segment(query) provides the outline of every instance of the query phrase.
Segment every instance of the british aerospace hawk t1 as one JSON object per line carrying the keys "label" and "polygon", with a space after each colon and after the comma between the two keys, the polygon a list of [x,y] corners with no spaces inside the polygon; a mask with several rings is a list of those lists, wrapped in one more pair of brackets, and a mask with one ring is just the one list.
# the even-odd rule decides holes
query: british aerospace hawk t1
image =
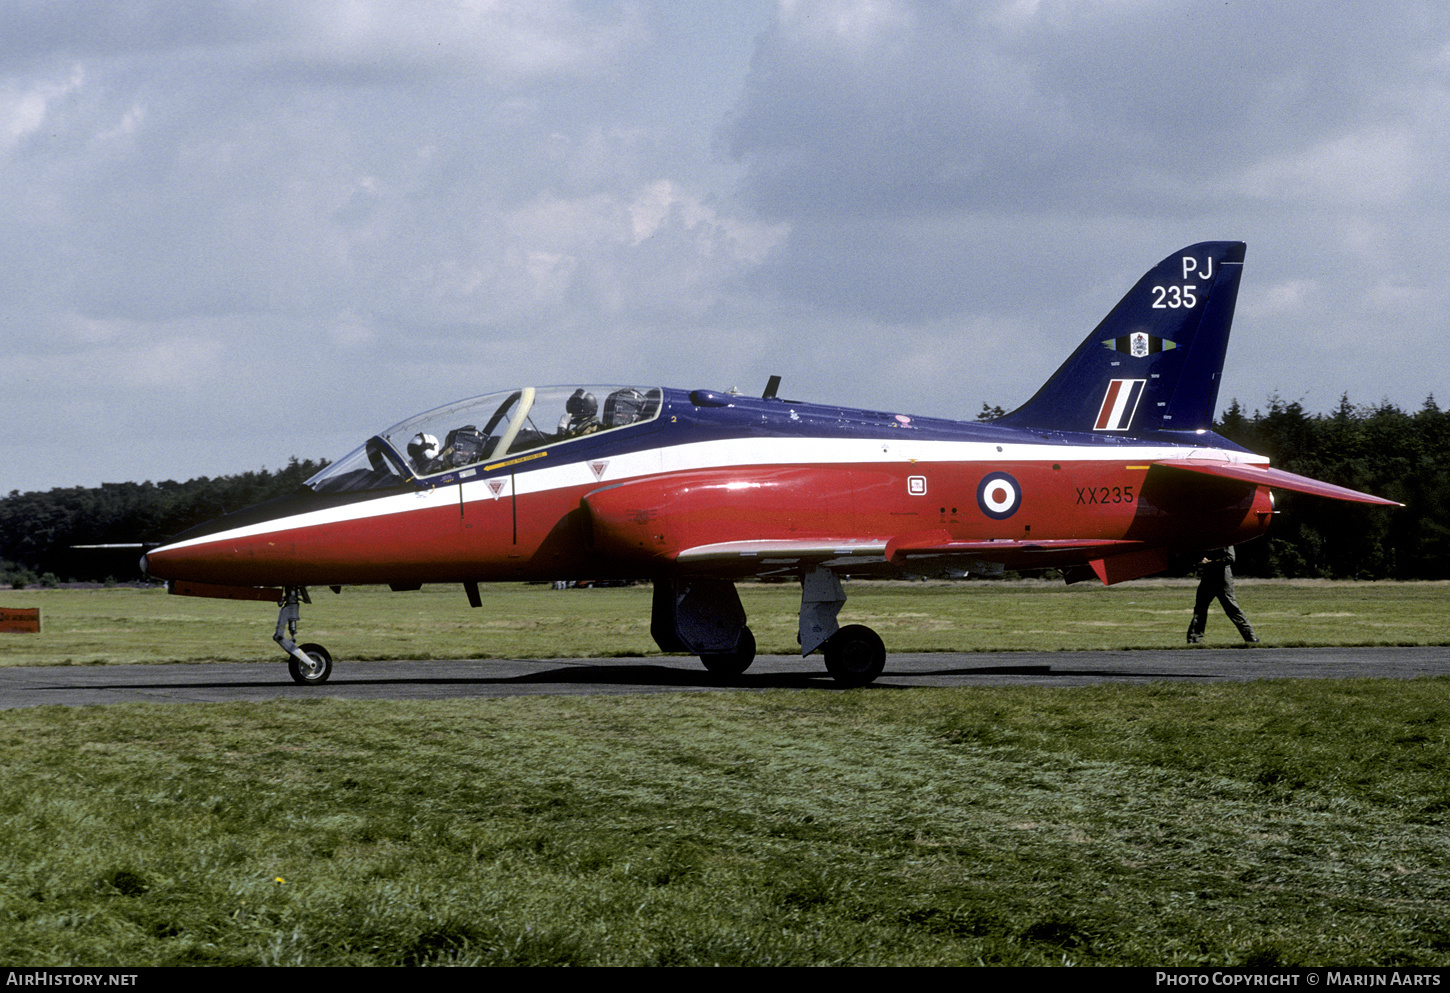
{"label": "british aerospace hawk t1", "polygon": [[1241,242],[1207,242],[1183,248],[1153,267],[1024,405],[993,422],[962,421],[787,400],[776,395],[776,379],[760,397],[647,385],[522,386],[448,404],[388,426],[283,498],[218,518],[146,553],[142,567],[177,592],[279,602],[276,639],[297,683],[322,684],[333,670],[327,649],[293,640],[308,587],[383,583],[398,591],[436,583],[460,584],[479,607],[478,584],[496,581],[641,578],[653,581],[652,634],[662,651],[695,654],[713,674],[738,675],[752,663],[757,648],[734,584],[741,579],[790,577],[800,582],[799,636],[802,658],[819,651],[830,674],[843,685],[867,685],[883,671],[887,649],[870,627],[836,622],[846,597],[840,577],[1057,569],[1070,581],[1093,577],[1108,585],[1164,571],[1171,556],[1238,544],[1266,533],[1273,510],[1272,488],[1386,506],[1394,502],[1286,472],[1213,432],[1212,423],[1245,253]]}

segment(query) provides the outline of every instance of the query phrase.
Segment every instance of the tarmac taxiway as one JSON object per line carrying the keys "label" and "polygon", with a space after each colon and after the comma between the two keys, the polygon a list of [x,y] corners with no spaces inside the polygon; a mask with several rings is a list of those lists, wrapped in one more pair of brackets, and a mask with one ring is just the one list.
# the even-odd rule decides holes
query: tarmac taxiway
{"label": "tarmac taxiway", "polygon": [[[786,688],[840,692],[816,657],[761,656],[745,675],[723,680],[709,675],[694,658],[665,656],[645,658],[607,658],[362,661],[338,660],[330,682],[316,688],[294,685],[281,658],[273,663],[227,663],[22,667],[0,667],[0,710],[44,705],[87,706],[129,702],[194,703],[315,698],[403,700],[485,697],[680,692],[734,692]],[[1450,647],[1310,648],[1199,648],[1183,650],[893,654],[873,690],[922,687],[1027,685],[1071,687],[1108,683],[1247,681],[1261,679],[1374,677],[1404,679],[1450,675]]]}

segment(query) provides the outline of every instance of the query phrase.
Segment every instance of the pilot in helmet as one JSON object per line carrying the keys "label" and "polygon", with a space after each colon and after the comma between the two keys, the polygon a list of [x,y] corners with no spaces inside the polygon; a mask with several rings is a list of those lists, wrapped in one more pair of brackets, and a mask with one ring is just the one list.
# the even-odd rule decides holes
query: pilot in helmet
{"label": "pilot in helmet", "polygon": [[598,404],[593,394],[579,387],[567,400],[565,406],[565,415],[561,420],[558,431],[561,436],[568,437],[586,434],[598,429],[599,425],[597,420]]}
{"label": "pilot in helmet", "polygon": [[423,471],[432,460],[437,457],[439,450],[439,444],[437,438],[430,434],[419,432],[409,442],[407,446],[407,452],[410,459],[419,471]]}

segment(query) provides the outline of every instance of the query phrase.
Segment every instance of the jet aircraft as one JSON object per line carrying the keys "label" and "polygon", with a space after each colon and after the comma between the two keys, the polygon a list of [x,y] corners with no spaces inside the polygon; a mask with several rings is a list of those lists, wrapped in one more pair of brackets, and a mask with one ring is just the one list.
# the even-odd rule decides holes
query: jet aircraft
{"label": "jet aircraft", "polygon": [[1056,569],[1070,582],[1093,578],[1110,585],[1166,570],[1170,556],[1238,544],[1266,533],[1273,513],[1272,488],[1387,506],[1394,502],[1284,471],[1211,431],[1245,250],[1242,242],[1207,242],[1177,251],[1149,270],[1027,403],[995,421],[961,421],[792,401],[778,397],[775,376],[761,397],[649,386],[522,387],[454,402],[387,427],[288,496],[199,525],[144,555],[143,569],[178,593],[276,601],[280,607],[275,636],[298,684],[321,684],[333,670],[327,649],[294,641],[307,587],[384,583],[399,591],[437,583],[462,584],[473,607],[480,607],[479,582],[643,577],[653,581],[651,632],[662,651],[695,654],[712,674],[739,675],[752,663],[757,648],[734,583],[749,578],[795,578],[800,582],[799,637],[802,658],[819,651],[830,674],[842,685],[865,685],[881,674],[887,655],[881,638],[866,626],[836,622],[846,594],[840,577]]}

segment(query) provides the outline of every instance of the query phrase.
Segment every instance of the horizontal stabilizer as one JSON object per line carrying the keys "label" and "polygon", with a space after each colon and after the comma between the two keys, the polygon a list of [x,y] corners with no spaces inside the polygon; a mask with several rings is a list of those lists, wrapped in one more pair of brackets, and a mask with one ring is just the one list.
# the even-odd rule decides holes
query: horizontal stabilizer
{"label": "horizontal stabilizer", "polygon": [[1404,506],[1401,503],[1336,485],[1316,480],[1265,465],[1222,461],[1207,459],[1173,459],[1156,461],[1153,465],[1231,479],[1334,499],[1385,506]]}

